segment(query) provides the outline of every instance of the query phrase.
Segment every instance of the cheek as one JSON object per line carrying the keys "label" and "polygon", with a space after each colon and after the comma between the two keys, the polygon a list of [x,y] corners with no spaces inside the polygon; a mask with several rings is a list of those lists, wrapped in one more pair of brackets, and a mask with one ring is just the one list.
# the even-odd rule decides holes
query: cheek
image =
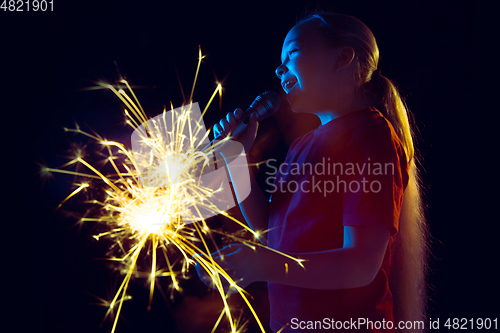
{"label": "cheek", "polygon": [[302,88],[307,89],[320,89],[328,83],[331,76],[331,67],[325,60],[318,57],[312,57],[308,59],[304,59],[304,61],[297,62],[296,67],[300,77],[299,78]]}
{"label": "cheek", "polygon": [[297,63],[297,67],[296,67],[298,74],[299,89],[292,89],[287,98],[293,111],[300,113],[312,113],[325,107],[325,103],[328,103],[332,90],[332,85],[331,74],[327,68],[309,62],[307,63]]}

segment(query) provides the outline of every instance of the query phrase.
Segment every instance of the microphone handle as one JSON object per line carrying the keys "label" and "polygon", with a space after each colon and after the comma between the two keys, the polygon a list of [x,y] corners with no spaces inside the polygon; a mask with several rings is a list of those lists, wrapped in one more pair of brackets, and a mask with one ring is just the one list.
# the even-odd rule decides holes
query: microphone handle
{"label": "microphone handle", "polygon": [[[236,138],[238,137],[246,131],[247,126],[248,122],[254,108],[251,106],[242,114],[241,118],[237,120],[234,130],[231,132],[229,134],[231,138]],[[200,151],[202,152],[209,147],[213,145],[216,140],[218,140],[221,136],[220,132],[219,135],[213,137],[215,138],[207,145]]]}

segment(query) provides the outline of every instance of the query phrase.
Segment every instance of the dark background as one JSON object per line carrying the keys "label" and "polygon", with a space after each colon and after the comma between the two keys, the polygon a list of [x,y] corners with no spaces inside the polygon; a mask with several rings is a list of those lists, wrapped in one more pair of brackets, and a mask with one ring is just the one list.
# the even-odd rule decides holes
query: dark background
{"label": "dark background", "polygon": [[[54,213],[55,206],[72,190],[73,177],[60,174],[42,182],[39,174],[40,164],[55,167],[64,163],[72,140],[84,145],[85,141],[64,133],[63,128],[79,123],[110,139],[126,141],[131,132],[123,123],[122,107],[110,91],[84,90],[100,80],[113,82],[123,76],[129,80],[150,117],[160,113],[165,105],[181,106],[183,100],[177,72],[186,95],[190,92],[196,68],[199,44],[205,57],[193,98],[203,108],[214,90],[216,79],[224,81],[224,91],[221,110],[216,98],[205,119],[208,126],[235,107],[247,107],[256,95],[267,90],[281,91],[274,69],[279,65],[282,41],[298,15],[316,6],[316,1],[189,2],[157,1],[55,1],[53,12],[0,12],[0,26],[2,30],[1,75],[4,124],[5,221],[6,257],[5,275],[10,279],[4,286],[11,309],[20,314],[17,331],[32,330],[54,332],[105,332],[110,328],[109,320],[99,327],[106,310],[91,304],[97,302],[96,296],[107,298],[120,280],[103,261],[94,260],[106,253],[106,245],[92,239],[93,225],[73,226],[79,217],[70,210],[79,205],[77,200],[70,201],[65,209]],[[441,320],[441,328],[448,317],[473,318],[498,315],[498,305],[493,296],[499,289],[494,285],[491,271],[495,265],[495,253],[483,250],[478,201],[482,194],[477,187],[480,162],[475,151],[477,134],[472,58],[474,8],[454,2],[422,2],[414,3],[371,1],[318,1],[322,8],[356,16],[366,23],[375,34],[380,48],[382,73],[396,82],[415,116],[419,131],[419,147],[422,155],[427,215],[432,235],[429,317]],[[195,278],[186,282],[186,297],[165,302],[157,290],[152,311],[146,312],[148,290],[140,278],[129,289],[134,300],[126,302],[117,332],[143,331],[150,329],[161,332],[198,332],[187,324],[211,322],[218,304]],[[293,139],[318,125],[316,118],[291,113],[286,101],[275,117],[262,124],[252,156],[260,160],[271,157],[283,158],[287,148]],[[250,288],[267,326],[265,284],[256,284]],[[168,279],[159,284],[167,294]]]}

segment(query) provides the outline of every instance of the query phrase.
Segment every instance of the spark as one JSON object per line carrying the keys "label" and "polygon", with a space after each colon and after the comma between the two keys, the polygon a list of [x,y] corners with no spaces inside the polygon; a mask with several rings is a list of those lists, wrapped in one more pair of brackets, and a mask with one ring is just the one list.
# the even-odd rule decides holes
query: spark
{"label": "spark", "polygon": [[[85,132],[78,126],[74,129],[65,128],[65,131],[83,135],[97,142],[107,153],[105,160],[112,168],[113,172],[109,174],[102,172],[85,159],[84,154],[79,150],[71,160],[59,168],[42,167],[42,173],[49,174],[53,172],[72,175],[79,179],[78,187],[57,206],[56,211],[70,199],[84,190],[95,190],[102,194],[104,199],[87,201],[98,208],[95,216],[81,218],[79,223],[90,222],[98,223],[107,230],[93,236],[96,240],[107,239],[111,241],[108,260],[119,263],[124,277],[111,300],[100,299],[100,305],[107,307],[104,319],[114,316],[111,332],[115,332],[124,302],[130,298],[127,292],[131,279],[137,276],[147,277],[149,284],[149,298],[147,309],[151,308],[156,283],[159,278],[166,277],[171,278],[171,292],[183,292],[178,280],[188,278],[189,268],[197,264],[204,269],[212,281],[224,304],[221,315],[215,323],[212,332],[216,329],[223,317],[227,318],[232,333],[241,332],[246,324],[239,318],[233,318],[227,299],[229,291],[225,290],[224,285],[229,284],[244,300],[262,332],[266,332],[248,300],[247,294],[212,257],[210,244],[219,249],[211,234],[223,232],[210,228],[199,210],[203,209],[226,217],[254,236],[251,240],[229,234],[223,234],[230,239],[243,243],[252,248],[266,247],[258,241],[264,231],[255,232],[246,225],[218,208],[212,201],[218,190],[205,187],[197,180],[199,172],[209,165],[210,157],[199,149],[208,132],[200,139],[199,132],[207,130],[198,122],[190,122],[193,92],[203,56],[200,47],[197,68],[189,103],[182,107],[181,113],[163,111],[160,121],[171,115],[173,125],[170,132],[161,131],[159,124],[148,122],[148,118],[127,80],[121,80],[117,86],[99,82],[100,87],[110,89],[123,103],[128,124],[139,133],[142,144],[155,152],[155,163],[151,163],[147,170],[141,169],[140,161],[120,142],[106,140],[98,134]],[[222,86],[219,82],[203,112],[205,114],[216,95],[222,96]],[[89,173],[68,170],[67,167],[83,165]],[[174,270],[175,263],[180,263],[180,271]],[[282,254],[301,264],[301,260]],[[195,223],[184,223],[186,217]],[[141,271],[143,266],[149,266],[148,271]],[[148,179],[148,184],[153,186],[145,186],[144,179]],[[174,261],[171,257],[173,253],[178,255]],[[143,264],[144,257],[149,264]],[[151,153],[150,162],[154,159]],[[185,134],[186,127],[189,135]]]}
{"label": "spark", "polygon": [[74,191],[63,200],[56,208],[57,211],[68,199],[69,199],[78,193],[85,188],[86,188],[90,185],[87,183],[83,183]]}

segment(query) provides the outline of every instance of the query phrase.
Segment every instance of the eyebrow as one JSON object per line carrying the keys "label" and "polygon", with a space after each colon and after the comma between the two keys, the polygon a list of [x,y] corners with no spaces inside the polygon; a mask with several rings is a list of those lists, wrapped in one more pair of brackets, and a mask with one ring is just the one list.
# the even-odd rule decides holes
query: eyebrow
{"label": "eyebrow", "polygon": [[[284,49],[289,46],[290,43],[297,41],[297,39],[292,39],[288,41],[284,44],[283,49]],[[281,61],[283,62],[282,58]]]}

